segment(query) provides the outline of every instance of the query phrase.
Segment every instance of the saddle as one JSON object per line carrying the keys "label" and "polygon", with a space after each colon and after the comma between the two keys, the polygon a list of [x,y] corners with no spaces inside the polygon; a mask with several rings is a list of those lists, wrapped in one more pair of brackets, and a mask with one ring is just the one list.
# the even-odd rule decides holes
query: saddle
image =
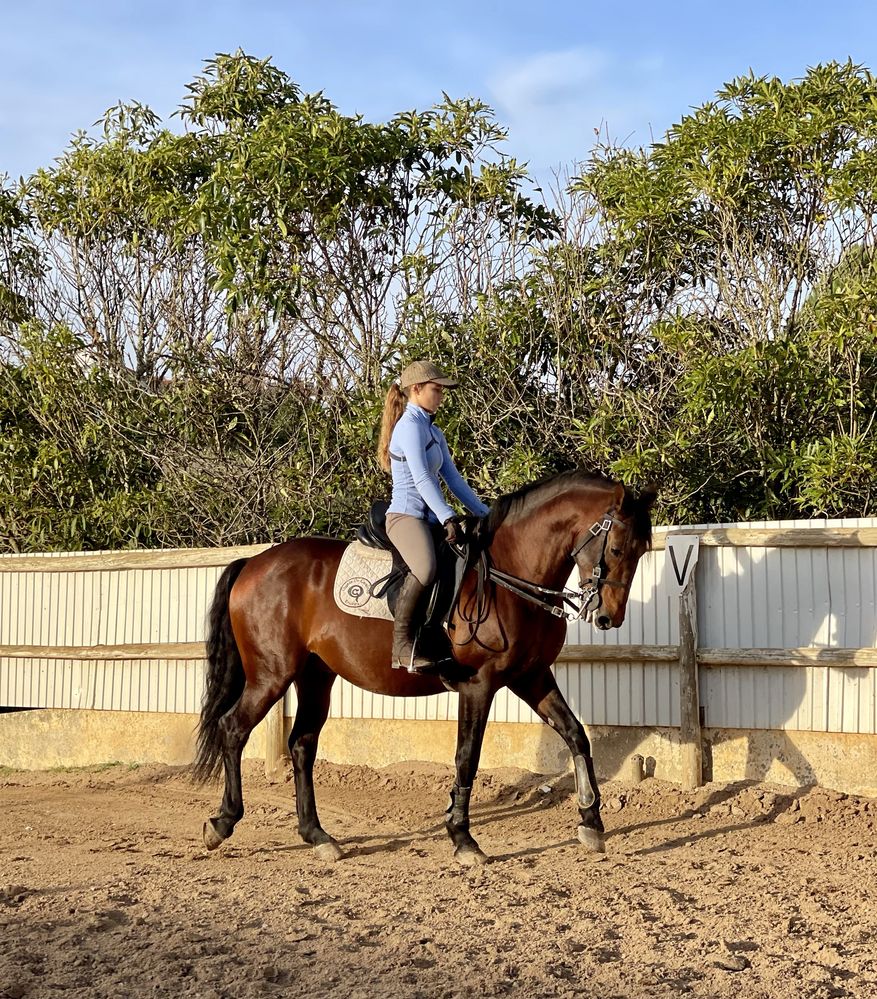
{"label": "saddle", "polygon": [[[401,555],[391,542],[386,532],[386,516],[389,502],[381,499],[371,505],[366,521],[357,530],[357,540],[368,548],[392,552],[392,571],[374,583],[371,590],[371,596],[377,598],[385,596],[391,612],[395,613],[396,600],[404,578],[410,570]],[[440,626],[449,615],[466,565],[465,560],[459,559],[446,542],[441,527],[437,525],[433,532],[435,543],[437,566],[436,578],[429,593],[423,627]]]}

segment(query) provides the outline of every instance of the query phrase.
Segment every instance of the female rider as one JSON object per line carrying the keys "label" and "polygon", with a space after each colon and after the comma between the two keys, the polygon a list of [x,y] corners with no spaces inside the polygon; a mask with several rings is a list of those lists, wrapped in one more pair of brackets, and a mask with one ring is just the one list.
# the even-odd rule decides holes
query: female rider
{"label": "female rider", "polygon": [[416,648],[416,638],[423,611],[424,595],[436,574],[436,555],[431,525],[442,524],[449,542],[462,540],[462,522],[445,500],[439,482],[440,476],[453,495],[473,514],[484,517],[489,511],[463,479],[453,462],[443,433],[434,423],[434,417],[443,399],[445,388],[456,388],[459,383],[446,376],[432,361],[420,360],[410,364],[403,370],[398,383],[391,386],[385,401],[378,454],[382,468],[392,473],[393,492],[386,519],[387,535],[410,569],[404,580],[396,603],[392,660],[393,668],[405,668],[412,672],[428,671],[438,665],[434,657]]}

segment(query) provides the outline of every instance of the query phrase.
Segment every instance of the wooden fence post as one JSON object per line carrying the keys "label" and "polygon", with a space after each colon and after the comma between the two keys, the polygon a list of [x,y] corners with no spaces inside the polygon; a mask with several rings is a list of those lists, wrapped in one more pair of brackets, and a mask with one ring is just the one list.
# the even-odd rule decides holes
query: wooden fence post
{"label": "wooden fence post", "polygon": [[680,692],[680,728],[682,756],[682,787],[688,791],[703,785],[702,762],[702,735],[700,719],[700,704],[697,648],[698,644],[696,582],[696,572],[693,568],[679,598],[679,670]]}
{"label": "wooden fence post", "polygon": [[287,747],[284,722],[284,698],[282,697],[273,705],[264,719],[265,745],[265,776],[273,784],[281,779]]}

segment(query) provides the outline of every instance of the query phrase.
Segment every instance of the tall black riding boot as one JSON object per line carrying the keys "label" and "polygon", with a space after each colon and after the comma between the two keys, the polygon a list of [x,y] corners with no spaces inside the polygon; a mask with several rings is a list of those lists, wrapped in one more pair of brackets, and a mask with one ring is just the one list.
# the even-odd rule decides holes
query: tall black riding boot
{"label": "tall black riding boot", "polygon": [[438,664],[434,659],[415,648],[418,629],[420,625],[426,588],[420,582],[410,571],[405,577],[396,602],[393,638],[392,668],[403,668],[411,672],[420,672],[435,669]]}

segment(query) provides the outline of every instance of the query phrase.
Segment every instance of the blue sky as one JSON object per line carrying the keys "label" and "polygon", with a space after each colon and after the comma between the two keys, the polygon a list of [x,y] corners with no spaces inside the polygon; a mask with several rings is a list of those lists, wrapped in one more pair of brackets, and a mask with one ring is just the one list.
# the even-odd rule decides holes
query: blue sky
{"label": "blue sky", "polygon": [[877,71],[877,5],[872,1],[742,0],[732,5],[664,0],[631,0],[616,5],[580,0],[445,3],[248,0],[198,3],[187,0],[140,3],[87,0],[0,0],[0,172],[16,177],[52,163],[77,129],[88,129],[108,107],[124,99],[144,102],[166,120],[185,97],[185,87],[215,52],[241,49],[255,56],[269,57],[306,91],[322,90],[340,110],[380,122],[400,111],[431,106],[446,90],[452,97],[476,96],[491,105],[510,133],[508,152],[528,162],[543,182],[555,167],[565,168],[589,155],[596,128],[627,144],[647,144],[687,111],[709,99],[723,83],[750,70],[787,79],[803,75],[809,65],[850,58]]}

